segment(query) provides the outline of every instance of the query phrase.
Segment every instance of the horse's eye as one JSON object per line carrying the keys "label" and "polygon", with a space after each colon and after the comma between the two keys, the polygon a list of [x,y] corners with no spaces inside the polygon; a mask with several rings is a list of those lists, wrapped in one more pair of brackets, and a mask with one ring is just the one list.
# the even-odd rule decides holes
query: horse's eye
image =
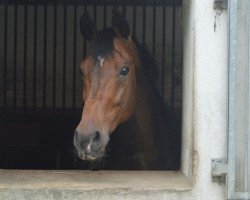
{"label": "horse's eye", "polygon": [[119,74],[122,76],[127,76],[129,72],[129,67],[128,66],[124,66],[121,70]]}

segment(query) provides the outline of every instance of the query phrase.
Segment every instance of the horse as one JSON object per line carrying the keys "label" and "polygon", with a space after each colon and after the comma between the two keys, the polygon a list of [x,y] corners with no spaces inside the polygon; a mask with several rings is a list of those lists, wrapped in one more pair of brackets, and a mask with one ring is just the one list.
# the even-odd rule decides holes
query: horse
{"label": "horse", "polygon": [[80,29],[83,37],[91,43],[90,49],[81,63],[80,68],[83,78],[83,100],[84,104],[81,119],[76,129],[75,129],[73,142],[79,158],[92,163],[98,162],[106,162],[100,169],[141,170],[179,170],[180,166],[180,127],[170,109],[166,107],[162,98],[156,88],[150,73],[150,57],[146,50],[140,46],[135,38],[131,36],[129,26],[126,20],[117,9],[113,9],[112,26],[98,31],[93,21],[87,12],[83,13],[80,20]]}

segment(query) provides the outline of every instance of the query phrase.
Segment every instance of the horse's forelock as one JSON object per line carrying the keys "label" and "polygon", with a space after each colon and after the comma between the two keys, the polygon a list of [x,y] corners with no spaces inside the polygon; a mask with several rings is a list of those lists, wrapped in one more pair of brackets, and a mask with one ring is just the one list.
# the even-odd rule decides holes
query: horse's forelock
{"label": "horse's forelock", "polygon": [[113,43],[116,36],[117,36],[115,30],[114,32],[113,28],[108,28],[98,32],[98,33],[92,44],[92,52],[93,58],[95,63],[99,62],[100,58],[107,58],[113,55],[114,46]]}

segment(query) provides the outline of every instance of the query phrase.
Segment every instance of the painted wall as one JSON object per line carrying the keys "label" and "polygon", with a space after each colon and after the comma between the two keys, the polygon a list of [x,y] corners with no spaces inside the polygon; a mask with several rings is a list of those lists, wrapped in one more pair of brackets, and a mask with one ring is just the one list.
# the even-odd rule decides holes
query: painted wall
{"label": "painted wall", "polygon": [[[228,47],[227,42],[227,11],[219,11],[213,9],[213,0],[202,1],[196,0],[184,0],[183,10],[184,28],[184,67],[184,91],[183,138],[183,153],[182,166],[184,174],[193,179],[193,190],[186,195],[189,196],[182,199],[213,200],[220,200],[225,199],[225,188],[217,183],[211,182],[211,159],[214,158],[226,157],[227,113],[227,51]],[[194,162],[193,166],[189,164],[190,160]]]}

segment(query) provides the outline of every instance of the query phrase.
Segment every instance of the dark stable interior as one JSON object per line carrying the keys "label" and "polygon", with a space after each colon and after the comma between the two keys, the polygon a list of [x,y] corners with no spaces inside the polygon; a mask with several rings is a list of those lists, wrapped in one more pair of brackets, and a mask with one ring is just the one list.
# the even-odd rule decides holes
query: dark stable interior
{"label": "dark stable interior", "polygon": [[6,117],[0,124],[0,158],[1,156],[0,164],[0,168],[9,169],[77,169],[79,164],[73,147],[73,131],[79,121],[73,117],[32,117],[16,116],[14,117]]}
{"label": "dark stable interior", "polygon": [[[34,10],[33,15],[37,17],[36,10],[40,6],[51,6],[52,9],[48,9],[47,18],[54,16],[50,12],[54,9],[61,6],[71,6],[77,9],[78,4],[86,9],[86,5],[93,7],[92,11],[96,22],[98,13],[96,7],[93,2],[98,1],[87,1],[85,5],[76,0],[75,3],[71,5],[69,1],[58,1],[58,5],[55,4],[56,1],[29,1],[25,5],[25,1],[21,1],[17,4],[18,1],[5,1],[8,3],[1,3],[3,14],[3,19],[0,23],[0,29],[9,31],[3,31],[1,42],[0,61],[5,67],[1,68],[0,75],[2,80],[0,86],[0,168],[5,169],[83,169],[98,170],[103,168],[107,169],[122,170],[130,169],[130,163],[123,164],[122,167],[112,165],[112,159],[105,162],[96,162],[90,163],[79,159],[73,144],[73,137],[74,131],[81,118],[82,106],[81,98],[78,100],[73,98],[73,105],[70,109],[65,104],[67,97],[62,100],[63,104],[61,109],[56,103],[52,107],[36,106],[39,104],[39,97],[35,98],[36,103],[32,102],[28,102],[29,91],[20,91],[18,95],[18,81],[15,74],[19,66],[23,66],[25,59],[19,62],[17,58],[18,52],[14,50],[16,46],[20,46],[18,42],[19,38],[17,33],[19,29],[15,29],[18,23],[8,24],[14,19],[18,19],[17,10],[24,10],[24,19],[30,8],[25,11],[27,5],[31,5]],[[147,39],[145,35],[146,17],[147,8],[152,8],[151,13],[153,22],[157,21],[156,16],[157,8],[165,6],[171,9],[174,17],[170,18],[171,22],[172,40],[170,44],[170,51],[174,52],[169,54],[169,65],[165,72],[170,74],[169,78],[172,81],[165,81],[167,76],[160,71],[158,78],[163,80],[158,81],[158,89],[162,96],[168,91],[172,94],[171,98],[164,99],[166,104],[170,106],[174,111],[180,127],[181,111],[181,63],[175,62],[179,57],[175,56],[177,40],[175,36],[177,8],[181,5],[181,0],[175,1],[176,0],[160,1],[155,0],[143,1],[138,0],[136,1],[128,1],[127,5],[122,1],[116,1],[118,7],[126,14],[126,6],[130,6],[135,18],[137,12],[142,12],[142,35],[137,37],[140,43],[147,44]],[[34,31],[34,40],[31,46],[26,45],[26,52],[22,52],[25,58],[28,54],[27,49],[32,51],[36,49],[32,59],[39,59],[39,43],[37,37],[35,41],[36,33],[38,32]],[[149,51],[155,59],[160,68],[165,67],[164,62],[164,58],[155,58],[157,47],[155,39],[152,39],[152,50]],[[77,69],[82,58],[86,51],[87,46],[83,40],[81,46],[82,55],[71,58],[72,64]],[[116,141],[121,141],[125,138],[117,135],[112,135],[108,149],[120,144]],[[106,0],[107,4],[102,4],[104,11],[102,14],[106,16],[108,6],[114,6],[115,2]],[[62,50],[62,54],[71,51],[76,54],[78,48],[72,39],[74,49],[67,49],[66,45],[61,47],[68,50]],[[27,104],[22,101],[17,98],[26,92]],[[80,79],[77,70],[72,73],[73,79]],[[156,38],[157,27],[153,26],[152,38]],[[54,61],[58,66],[61,62],[63,68],[66,60],[62,58],[61,61]],[[81,88],[77,90],[73,90],[72,95],[80,95]],[[123,153],[128,155],[133,149],[124,148]],[[136,26],[131,26],[131,31],[133,35],[137,33]],[[74,25],[73,29],[79,31],[77,27],[80,23],[77,21]],[[13,48],[11,53],[8,44],[11,39]],[[12,63],[10,64],[12,71],[8,72],[8,64],[10,59]],[[39,83],[34,79],[33,84],[40,89]],[[169,51],[164,45],[161,47],[163,52]],[[32,23],[37,25],[40,22],[34,20]],[[60,75],[56,75],[65,77],[65,70]],[[162,15],[166,14],[166,10],[162,9]],[[167,83],[171,82],[169,86],[161,86]],[[13,13],[13,19],[7,19]],[[25,44],[25,37],[22,36],[22,40]],[[66,96],[65,92],[62,92],[61,96]],[[83,11],[78,10],[79,16]],[[132,19],[133,24],[138,21]],[[9,29],[10,25],[14,27],[13,29]],[[10,31],[15,32],[9,36]],[[33,65],[39,64],[31,61]],[[104,27],[107,21],[103,21]],[[51,87],[47,82],[47,88]],[[9,87],[11,83],[15,86]],[[26,37],[26,42],[30,39]],[[74,84],[79,84],[79,82],[74,82]],[[133,143],[133,141],[128,141],[128,143]],[[29,84],[27,79],[26,86]],[[24,6],[23,8],[19,8],[19,6]],[[50,66],[46,66],[48,70]],[[47,48],[50,48],[48,43]]]}

